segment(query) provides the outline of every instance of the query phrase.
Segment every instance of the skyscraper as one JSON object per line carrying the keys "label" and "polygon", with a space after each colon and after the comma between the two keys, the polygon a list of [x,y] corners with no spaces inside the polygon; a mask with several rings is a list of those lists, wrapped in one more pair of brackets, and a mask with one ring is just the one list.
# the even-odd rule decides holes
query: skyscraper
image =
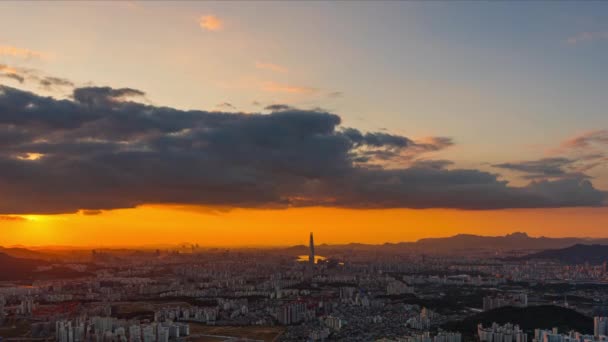
{"label": "skyscraper", "polygon": [[310,235],[309,248],[309,265],[311,270],[314,269],[315,260],[314,241],[313,234],[311,231]]}

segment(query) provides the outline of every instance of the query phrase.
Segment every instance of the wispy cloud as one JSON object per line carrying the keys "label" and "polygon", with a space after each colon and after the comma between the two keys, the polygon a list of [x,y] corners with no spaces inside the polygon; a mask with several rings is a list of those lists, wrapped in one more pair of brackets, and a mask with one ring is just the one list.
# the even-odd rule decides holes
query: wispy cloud
{"label": "wispy cloud", "polygon": [[0,56],[7,56],[20,58],[27,59],[40,59],[45,57],[46,55],[41,52],[7,45],[0,45]]}
{"label": "wispy cloud", "polygon": [[592,143],[604,144],[608,145],[608,130],[593,130],[578,135],[568,139],[562,142],[561,147],[564,148],[584,148],[589,147]]}
{"label": "wispy cloud", "polygon": [[0,64],[0,77],[14,80],[20,83],[24,83],[25,79],[22,75],[20,75],[18,70],[12,67],[2,64]]}
{"label": "wispy cloud", "polygon": [[589,42],[599,40],[608,40],[608,31],[597,31],[593,32],[582,32],[576,35],[569,37],[566,41],[570,44],[576,44],[585,42]]}
{"label": "wispy cloud", "polygon": [[593,130],[576,135],[561,142],[557,148],[549,150],[549,157],[533,160],[518,161],[496,164],[491,166],[505,170],[515,171],[523,174],[523,178],[535,180],[542,179],[582,179],[593,178],[586,173],[597,167],[608,163],[608,158],[605,151],[608,144],[608,130]]}
{"label": "wispy cloud", "polygon": [[206,30],[211,31],[218,31],[222,30],[224,26],[224,22],[221,19],[216,16],[212,15],[205,15],[200,17],[199,23],[200,27]]}
{"label": "wispy cloud", "polygon": [[288,72],[288,68],[277,64],[272,63],[256,62],[254,66],[258,69],[262,69],[269,70],[275,72],[282,73],[286,73]]}
{"label": "wispy cloud", "polygon": [[18,67],[13,67],[4,64],[0,64],[0,78],[4,78],[11,79],[20,83],[30,82],[38,84],[38,86],[46,90],[59,90],[66,87],[73,87],[74,83],[68,79],[46,75],[42,72],[38,70]]}
{"label": "wispy cloud", "polygon": [[224,102],[217,105],[216,104],[216,108],[223,109],[227,109],[234,110],[237,108],[234,105],[228,102]]}
{"label": "wispy cloud", "polygon": [[288,93],[293,94],[309,94],[317,92],[318,90],[317,88],[301,86],[295,86],[286,84],[282,84],[274,82],[266,82],[262,84],[262,90],[270,92]]}

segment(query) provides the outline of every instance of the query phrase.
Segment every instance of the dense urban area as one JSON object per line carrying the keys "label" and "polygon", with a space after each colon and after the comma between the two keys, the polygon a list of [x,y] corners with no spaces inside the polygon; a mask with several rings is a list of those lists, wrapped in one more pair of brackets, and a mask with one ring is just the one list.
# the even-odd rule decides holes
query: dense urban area
{"label": "dense urban area", "polygon": [[114,249],[48,249],[0,248],[0,341],[132,341],[155,342],[181,341],[358,341],[455,342],[465,341],[510,342],[587,342],[608,340],[608,273],[606,261],[608,245],[603,241],[580,241],[576,239],[531,238],[521,232],[501,237],[484,237],[461,235],[449,238],[421,240],[415,243],[375,245],[316,245],[311,233],[308,245],[279,248],[249,248],[233,249],[205,248],[193,243],[167,248]]}

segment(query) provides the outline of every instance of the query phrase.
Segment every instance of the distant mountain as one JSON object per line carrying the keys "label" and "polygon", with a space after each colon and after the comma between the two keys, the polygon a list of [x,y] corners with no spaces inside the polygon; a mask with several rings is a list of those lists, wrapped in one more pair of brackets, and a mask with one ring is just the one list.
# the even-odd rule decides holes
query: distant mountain
{"label": "distant mountain", "polygon": [[608,261],[608,245],[590,244],[592,245],[577,244],[566,248],[547,250],[536,253],[530,254],[526,256],[518,258],[522,260],[541,259],[556,260],[568,264],[582,264],[588,262],[595,265],[601,264]]}
{"label": "distant mountain", "polygon": [[[328,245],[322,244],[317,246],[317,251],[319,255],[329,254],[333,252],[340,252],[349,251],[353,252],[360,251],[403,252],[412,252],[428,254],[464,254],[483,251],[492,253],[513,251],[528,252],[533,252],[551,249],[558,249],[580,244],[592,244],[608,245],[608,239],[593,239],[570,237],[563,238],[531,237],[524,233],[516,232],[503,236],[483,236],[467,234],[459,234],[454,236],[442,238],[429,238],[421,239],[415,242],[387,243],[380,245],[361,244],[355,243],[340,245]],[[307,250],[307,246],[293,246],[292,250],[302,252]]]}
{"label": "distant mountain", "polygon": [[0,280],[17,280],[29,278],[33,273],[39,266],[46,266],[49,264],[43,261],[31,259],[20,258],[16,258],[8,255],[4,253],[0,253]]}
{"label": "distant mountain", "polygon": [[563,248],[577,244],[588,243],[608,244],[608,239],[594,240],[579,238],[566,238],[530,237],[525,233],[517,232],[503,236],[482,236],[465,234],[461,234],[445,238],[437,238],[421,239],[414,244],[417,249],[428,250],[433,250],[439,252],[452,252],[460,250],[464,250],[481,249],[503,251],[512,250],[539,250]]}
{"label": "distant mountain", "polygon": [[56,265],[49,269],[38,271],[38,267],[47,267],[52,265],[49,262],[41,260],[22,258],[17,258],[0,252],[0,281],[19,280],[52,279],[73,278],[91,275],[89,273],[76,271],[68,268]]}
{"label": "distant mountain", "polygon": [[549,305],[543,305],[541,306],[532,306],[524,308],[510,307],[504,307],[484,312],[468,317],[461,321],[449,322],[445,324],[442,328],[449,331],[459,331],[468,336],[476,334],[477,328],[477,324],[481,323],[485,326],[491,325],[494,321],[499,324],[510,323],[517,324],[525,331],[529,333],[536,328],[549,329],[556,327],[562,332],[567,332],[573,330],[583,333],[593,333],[593,319],[574,310],[564,307]]}
{"label": "distant mountain", "polygon": [[4,247],[0,246],[0,252],[7,255],[18,258],[30,259],[47,260],[56,256],[51,255],[47,253],[37,251],[25,248],[26,247]]}

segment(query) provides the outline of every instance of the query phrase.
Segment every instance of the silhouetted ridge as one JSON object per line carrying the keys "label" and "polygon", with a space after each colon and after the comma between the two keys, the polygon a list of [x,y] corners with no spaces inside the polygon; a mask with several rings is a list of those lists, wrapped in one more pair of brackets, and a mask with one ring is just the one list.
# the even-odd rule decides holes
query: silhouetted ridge
{"label": "silhouetted ridge", "polygon": [[593,245],[577,244],[566,248],[549,250],[531,254],[520,258],[518,258],[523,260],[538,259],[543,259],[556,260],[568,264],[582,264],[587,262],[591,264],[601,264],[608,261],[608,245],[592,244]]}
{"label": "silhouetted ridge", "polygon": [[44,266],[51,266],[50,262],[39,260],[13,257],[4,253],[0,253],[0,281],[17,280],[51,279],[72,278],[91,275],[86,272],[79,272],[69,268],[64,267],[60,265],[45,270],[39,271],[39,267]]}
{"label": "silhouetted ridge", "polygon": [[37,267],[47,265],[47,263],[43,261],[31,259],[17,258],[8,255],[4,253],[0,253],[0,280],[15,280],[27,278],[35,271]]}

